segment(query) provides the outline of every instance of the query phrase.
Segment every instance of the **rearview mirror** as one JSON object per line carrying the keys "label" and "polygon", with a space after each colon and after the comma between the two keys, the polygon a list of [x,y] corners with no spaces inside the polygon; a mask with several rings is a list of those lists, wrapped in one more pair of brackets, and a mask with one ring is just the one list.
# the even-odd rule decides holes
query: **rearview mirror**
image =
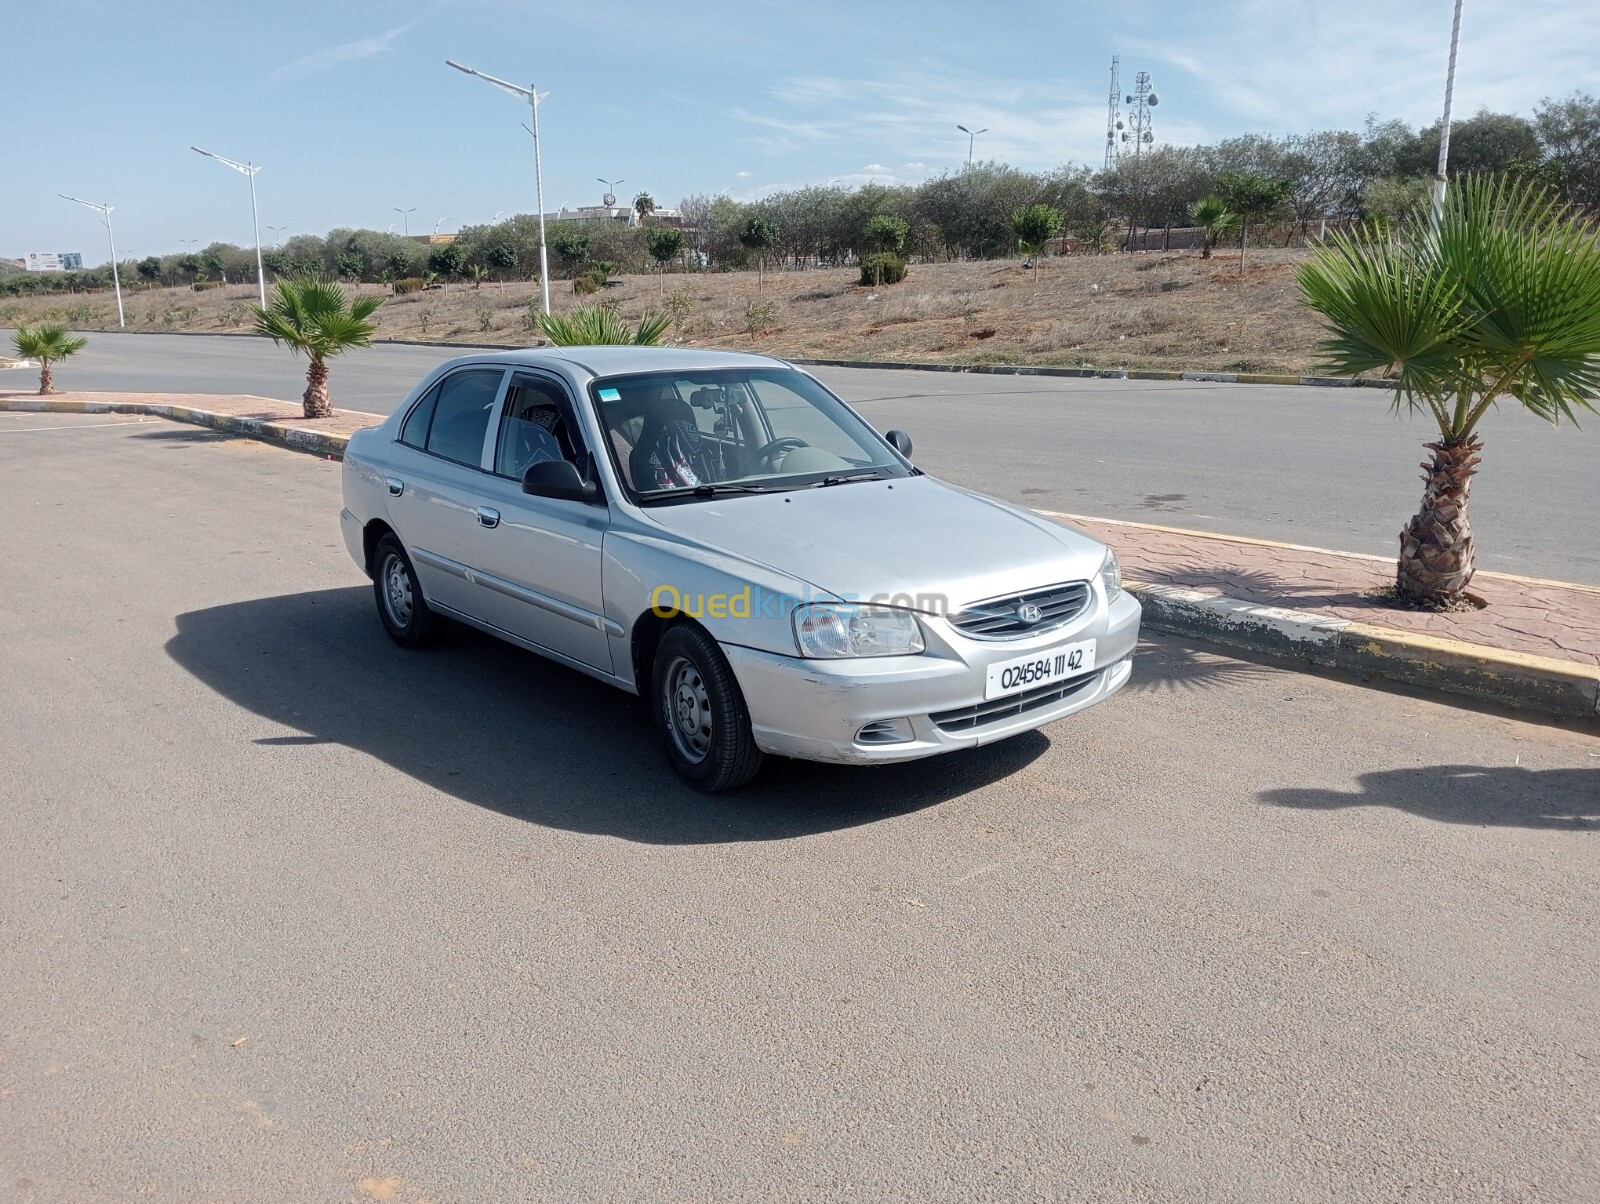
{"label": "rearview mirror", "polygon": [[591,504],[600,500],[600,492],[596,482],[583,480],[572,463],[565,460],[545,460],[530,465],[522,479],[522,491],[526,494],[556,499],[577,501]]}
{"label": "rearview mirror", "polygon": [[911,438],[904,431],[893,429],[886,433],[886,440],[903,456],[909,460],[911,456],[913,446]]}

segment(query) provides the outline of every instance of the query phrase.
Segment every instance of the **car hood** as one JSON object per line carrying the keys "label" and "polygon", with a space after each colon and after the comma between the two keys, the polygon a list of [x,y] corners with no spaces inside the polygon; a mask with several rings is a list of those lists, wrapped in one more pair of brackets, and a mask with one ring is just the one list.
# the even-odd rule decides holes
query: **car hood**
{"label": "car hood", "polygon": [[1106,547],[1096,540],[1034,514],[922,475],[890,481],[867,481],[767,495],[751,494],[648,508],[649,518],[673,533],[797,578],[822,592],[853,600],[890,599],[908,606],[907,596],[943,595],[950,610],[975,601],[1071,580],[1092,579],[1103,559]]}

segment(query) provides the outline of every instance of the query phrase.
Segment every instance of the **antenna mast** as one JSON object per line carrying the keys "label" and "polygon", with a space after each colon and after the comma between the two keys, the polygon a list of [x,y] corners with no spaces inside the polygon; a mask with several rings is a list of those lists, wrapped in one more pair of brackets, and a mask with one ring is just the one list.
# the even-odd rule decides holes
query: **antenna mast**
{"label": "antenna mast", "polygon": [[1159,99],[1152,89],[1152,81],[1148,72],[1141,71],[1136,75],[1135,91],[1124,98],[1130,107],[1128,117],[1129,128],[1121,134],[1121,142],[1132,143],[1134,158],[1138,159],[1144,146],[1152,144],[1154,140],[1151,109],[1159,103]]}
{"label": "antenna mast", "polygon": [[1105,155],[1103,167],[1107,172],[1116,166],[1119,151],[1118,144],[1118,135],[1124,126],[1120,111],[1121,90],[1120,85],[1120,55],[1114,54],[1111,63]]}

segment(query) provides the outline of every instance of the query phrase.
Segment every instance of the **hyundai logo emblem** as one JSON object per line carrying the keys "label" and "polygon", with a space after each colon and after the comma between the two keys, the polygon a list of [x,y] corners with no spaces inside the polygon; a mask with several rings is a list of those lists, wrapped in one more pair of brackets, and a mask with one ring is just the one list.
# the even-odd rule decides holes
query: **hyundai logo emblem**
{"label": "hyundai logo emblem", "polygon": [[1038,623],[1043,617],[1043,610],[1038,605],[1030,603],[1022,603],[1017,607],[1016,612],[1017,620],[1026,625],[1032,625]]}

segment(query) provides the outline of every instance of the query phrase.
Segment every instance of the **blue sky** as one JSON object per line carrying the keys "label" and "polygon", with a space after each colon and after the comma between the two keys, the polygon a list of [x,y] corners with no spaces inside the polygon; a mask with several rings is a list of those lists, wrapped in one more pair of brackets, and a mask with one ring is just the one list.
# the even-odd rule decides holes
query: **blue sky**
{"label": "blue sky", "polygon": [[[248,186],[244,178],[189,151],[191,144],[265,165],[258,179],[264,242],[343,225],[384,228],[408,207],[411,232],[448,229],[535,207],[526,109],[504,93],[443,66],[446,56],[551,93],[541,109],[547,209],[598,202],[598,177],[623,178],[622,195],[645,189],[666,206],[695,191],[753,197],[775,188],[825,182],[914,181],[961,165],[968,141],[954,126],[988,127],[977,153],[1030,168],[1101,159],[1109,56],[1121,53],[1126,89],[1135,70],[1150,70],[1158,92],[1157,139],[1185,143],[1247,132],[1359,126],[1368,112],[1431,123],[1441,108],[1451,0],[1215,0],[1209,3],[1127,0],[1116,5],[1028,2],[683,0],[546,3],[541,0],[453,0],[431,3],[55,0],[10,8],[0,98],[10,136],[0,199],[0,255],[81,249],[90,263],[104,260],[104,232],[95,214],[56,197],[62,192],[113,204],[120,254],[178,251],[182,240],[250,242]],[[1467,1],[1456,108],[1528,111],[1545,95],[1600,91],[1600,22],[1577,0]]]}

